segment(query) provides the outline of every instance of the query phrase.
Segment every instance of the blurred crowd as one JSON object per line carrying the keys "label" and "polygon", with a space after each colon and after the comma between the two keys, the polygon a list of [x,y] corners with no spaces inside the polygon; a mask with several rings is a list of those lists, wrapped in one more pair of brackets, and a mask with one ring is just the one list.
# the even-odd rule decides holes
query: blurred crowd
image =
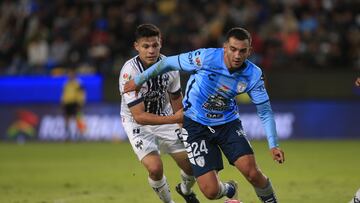
{"label": "blurred crowd", "polygon": [[0,4],[0,75],[49,74],[57,74],[68,68],[76,68],[78,72],[91,74],[96,73],[107,75],[117,74],[123,63],[135,54],[133,49],[134,31],[137,25],[144,23],[153,23],[161,29],[163,36],[163,43],[162,54],[171,55],[203,47],[215,47],[222,46],[225,32],[230,28],[236,26],[243,26],[251,32],[253,39],[253,51],[252,60],[267,70],[290,70],[297,69],[312,70],[317,69],[326,70],[335,69],[360,70],[360,1],[356,0],[205,0],[192,1],[186,0],[54,0],[2,0]]}

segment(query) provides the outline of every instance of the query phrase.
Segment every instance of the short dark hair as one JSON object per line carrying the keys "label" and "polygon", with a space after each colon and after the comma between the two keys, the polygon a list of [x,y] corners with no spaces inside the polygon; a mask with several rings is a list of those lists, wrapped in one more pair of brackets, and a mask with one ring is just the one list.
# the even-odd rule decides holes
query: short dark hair
{"label": "short dark hair", "polygon": [[251,45],[251,41],[252,41],[250,33],[245,29],[240,27],[234,27],[236,28],[232,28],[227,32],[226,37],[226,41],[229,41],[230,38],[233,37],[239,40],[244,40],[248,39]]}
{"label": "short dark hair", "polygon": [[156,36],[161,37],[161,33],[159,29],[159,28],[152,24],[142,24],[138,26],[135,32],[135,40],[137,40],[144,37],[151,37]]}

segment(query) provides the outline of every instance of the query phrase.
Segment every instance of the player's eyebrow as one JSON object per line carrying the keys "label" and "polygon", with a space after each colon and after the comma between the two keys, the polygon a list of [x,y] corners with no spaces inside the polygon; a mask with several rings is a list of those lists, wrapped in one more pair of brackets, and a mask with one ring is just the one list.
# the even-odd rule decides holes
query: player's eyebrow
{"label": "player's eyebrow", "polygon": [[241,52],[245,51],[249,48],[251,47],[237,48],[233,46],[230,46],[231,49],[235,50],[239,50]]}

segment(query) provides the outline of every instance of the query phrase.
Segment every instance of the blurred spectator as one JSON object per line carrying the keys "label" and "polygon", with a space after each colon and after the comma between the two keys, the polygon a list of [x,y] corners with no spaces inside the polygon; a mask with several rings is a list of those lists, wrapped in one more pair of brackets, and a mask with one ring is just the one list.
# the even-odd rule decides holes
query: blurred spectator
{"label": "blurred spectator", "polygon": [[49,59],[48,62],[52,64],[52,67],[64,67],[67,63],[67,54],[69,53],[70,45],[68,41],[62,36],[60,35],[56,35],[50,45]]}
{"label": "blurred spectator", "polygon": [[49,55],[49,47],[47,42],[40,34],[38,35],[34,35],[32,39],[29,40],[29,43],[27,47],[27,55],[28,63],[31,69],[29,72],[38,74],[46,72],[45,71],[45,66],[47,62]]}
{"label": "blurred spectator", "polygon": [[164,54],[174,54],[203,47],[214,47],[221,46],[224,31],[231,27],[240,26],[248,28],[253,36],[254,42],[252,60],[269,70],[290,69],[331,69],[338,68],[352,70],[360,70],[360,16],[359,12],[360,2],[355,0],[340,1],[336,0],[320,0],[314,1],[302,0],[270,1],[228,0],[224,1],[204,0],[195,2],[170,0],[150,1],[133,0],[129,1],[114,0],[100,1],[81,0],[77,1],[67,0],[5,0],[0,2],[0,74],[47,74],[55,67],[67,66],[76,67],[82,72],[108,75],[117,74],[125,59],[133,55],[132,44],[134,40],[132,34],[137,25],[143,23],[153,23],[163,30]]}

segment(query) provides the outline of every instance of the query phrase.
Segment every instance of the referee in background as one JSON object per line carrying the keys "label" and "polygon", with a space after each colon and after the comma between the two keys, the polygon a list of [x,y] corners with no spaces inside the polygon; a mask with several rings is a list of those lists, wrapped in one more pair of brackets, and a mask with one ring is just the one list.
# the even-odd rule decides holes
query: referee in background
{"label": "referee in background", "polygon": [[[61,101],[61,105],[63,110],[65,122],[65,140],[68,141],[73,140],[77,141],[79,137],[78,136],[79,134],[82,135],[84,134],[86,128],[85,124],[82,119],[82,107],[84,106],[86,98],[86,93],[80,82],[76,77],[75,69],[70,69],[68,73],[68,78],[65,83],[63,89]],[[71,124],[74,119],[76,122],[76,130],[75,132],[71,130]]]}

